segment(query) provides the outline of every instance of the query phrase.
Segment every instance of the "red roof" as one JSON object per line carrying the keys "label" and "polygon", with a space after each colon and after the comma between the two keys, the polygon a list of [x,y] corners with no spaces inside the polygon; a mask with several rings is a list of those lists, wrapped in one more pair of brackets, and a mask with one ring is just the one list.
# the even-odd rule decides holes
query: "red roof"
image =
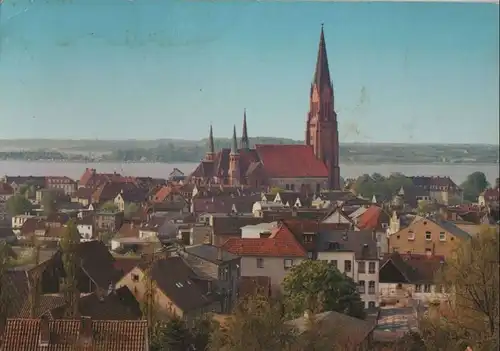
{"label": "red roof", "polygon": [[222,245],[223,249],[231,253],[241,256],[257,256],[280,257],[307,257],[307,253],[303,246],[297,241],[294,235],[286,225],[280,225],[269,238],[230,238]]}
{"label": "red roof", "polygon": [[12,195],[14,192],[13,188],[8,184],[3,182],[0,182],[0,194],[3,195]]}
{"label": "red roof", "polygon": [[159,189],[156,193],[153,200],[155,202],[164,202],[167,197],[173,190],[171,186],[167,185]]}
{"label": "red roof", "polygon": [[382,211],[381,207],[375,206],[371,206],[363,213],[358,217],[358,221],[357,226],[360,229],[375,229],[379,227],[380,223],[380,218]]}
{"label": "red roof", "polygon": [[312,177],[328,177],[328,171],[326,165],[315,157],[312,147],[307,145],[255,145],[256,151],[268,177],[273,178],[289,178]]}

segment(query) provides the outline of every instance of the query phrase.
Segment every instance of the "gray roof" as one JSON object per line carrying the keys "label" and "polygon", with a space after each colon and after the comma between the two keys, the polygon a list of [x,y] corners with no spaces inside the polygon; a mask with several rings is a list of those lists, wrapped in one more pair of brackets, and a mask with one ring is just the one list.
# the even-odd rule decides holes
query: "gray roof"
{"label": "gray roof", "polygon": [[369,259],[378,259],[377,248],[377,243],[372,231],[330,230],[318,232],[318,240],[317,251],[322,252],[334,251],[349,252],[354,252],[356,260]]}
{"label": "gray roof", "polygon": [[190,246],[185,247],[185,251],[189,254],[196,256],[210,262],[218,264],[232,260],[239,259],[240,257],[222,249],[222,260],[218,260],[217,255],[218,257],[218,252],[219,248],[215,246],[207,244],[200,244],[196,245]]}
{"label": "gray roof", "polygon": [[453,223],[449,221],[441,219],[437,217],[431,217],[426,219],[432,221],[453,235],[461,239],[470,239],[471,235],[467,232],[457,226]]}

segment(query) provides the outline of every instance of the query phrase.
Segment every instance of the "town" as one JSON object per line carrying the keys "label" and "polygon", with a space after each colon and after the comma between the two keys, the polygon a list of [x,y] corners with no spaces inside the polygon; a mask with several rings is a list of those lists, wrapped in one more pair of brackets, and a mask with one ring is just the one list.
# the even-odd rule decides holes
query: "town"
{"label": "town", "polygon": [[492,184],[481,171],[472,173],[463,184],[457,184],[449,177],[430,176],[422,166],[422,174],[363,175],[356,179],[343,179],[339,159],[339,136],[323,28],[320,37],[305,131],[305,144],[250,144],[245,112],[243,116],[241,138],[233,127],[231,148],[215,149],[211,125],[205,157],[189,175],[175,169],[163,179],[101,172],[97,169],[85,168],[78,180],[62,176],[6,175],[0,180],[0,351],[38,350],[266,350],[492,350],[498,348],[499,293],[498,268],[499,203],[500,195],[499,180]]}

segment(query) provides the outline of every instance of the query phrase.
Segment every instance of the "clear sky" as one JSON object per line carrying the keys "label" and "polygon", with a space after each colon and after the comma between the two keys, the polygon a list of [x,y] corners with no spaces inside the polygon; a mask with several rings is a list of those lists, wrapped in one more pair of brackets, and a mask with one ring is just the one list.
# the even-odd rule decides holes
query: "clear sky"
{"label": "clear sky", "polygon": [[429,3],[301,3],[287,2],[141,0],[4,0],[0,16],[0,138],[57,138],[144,139],[167,138],[199,139],[208,136],[209,123],[213,123],[215,136],[230,137],[234,122],[240,134],[243,111],[247,107],[249,136],[278,136],[303,139],[310,87],[316,58],[321,22],[324,27],[338,115],[341,142],[399,142],[498,143],[499,133],[499,17],[497,4]]}

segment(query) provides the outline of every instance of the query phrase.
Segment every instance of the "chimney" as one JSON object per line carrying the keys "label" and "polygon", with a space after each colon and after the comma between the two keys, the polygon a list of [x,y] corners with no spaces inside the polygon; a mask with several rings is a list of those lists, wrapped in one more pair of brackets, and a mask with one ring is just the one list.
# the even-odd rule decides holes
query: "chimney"
{"label": "chimney", "polygon": [[113,283],[111,281],[108,287],[108,292],[107,294],[108,296],[112,294],[115,294],[116,290],[115,292],[115,287]]}
{"label": "chimney", "polygon": [[49,320],[47,316],[43,315],[40,320],[40,327],[39,342],[39,346],[44,347],[48,347],[50,342],[50,337]]}
{"label": "chimney", "polygon": [[81,319],[80,323],[79,338],[79,344],[82,345],[88,345],[92,344],[92,321],[91,317],[86,316],[82,316]]}
{"label": "chimney", "polygon": [[369,251],[369,249],[368,244],[363,244],[362,251],[362,257],[364,258],[368,257]]}
{"label": "chimney", "polygon": [[223,251],[221,247],[217,247],[217,259],[218,261],[222,261],[223,259]]}

